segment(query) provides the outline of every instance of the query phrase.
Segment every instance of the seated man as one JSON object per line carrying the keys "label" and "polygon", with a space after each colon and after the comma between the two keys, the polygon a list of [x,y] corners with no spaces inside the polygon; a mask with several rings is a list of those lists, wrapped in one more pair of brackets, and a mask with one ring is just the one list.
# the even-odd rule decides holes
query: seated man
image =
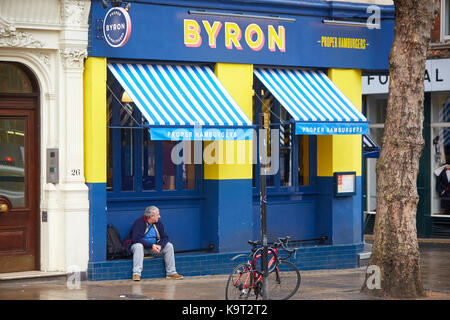
{"label": "seated man", "polygon": [[176,272],[173,245],[168,241],[168,237],[164,229],[162,222],[159,221],[160,217],[159,210],[156,206],[150,206],[145,209],[144,216],[137,219],[134,223],[124,243],[128,253],[133,255],[133,275],[132,279],[135,281],[140,281],[141,274],[143,267],[144,252],[146,255],[147,253],[159,256],[162,255],[164,259],[167,279],[181,279],[184,277]]}

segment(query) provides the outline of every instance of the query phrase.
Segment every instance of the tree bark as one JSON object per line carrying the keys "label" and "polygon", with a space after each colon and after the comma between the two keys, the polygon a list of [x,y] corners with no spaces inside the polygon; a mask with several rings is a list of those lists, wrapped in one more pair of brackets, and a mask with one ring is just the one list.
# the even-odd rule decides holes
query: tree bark
{"label": "tree bark", "polygon": [[422,134],[423,122],[424,80],[426,55],[435,17],[439,7],[439,0],[394,0],[395,10],[394,38],[389,57],[389,68],[390,82],[382,149],[377,164],[377,205],[374,232],[374,241],[369,265],[379,266],[381,285],[379,289],[368,288],[366,279],[362,289],[373,295],[386,297],[409,298],[425,296],[422,281],[420,267],[420,255],[418,246],[416,224],[416,211],[419,198],[416,185],[419,166],[419,160],[424,143]]}

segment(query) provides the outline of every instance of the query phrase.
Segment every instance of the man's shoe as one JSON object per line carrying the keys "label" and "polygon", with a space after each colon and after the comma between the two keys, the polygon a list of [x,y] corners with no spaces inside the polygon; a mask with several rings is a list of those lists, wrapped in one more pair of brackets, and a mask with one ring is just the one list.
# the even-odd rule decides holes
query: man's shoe
{"label": "man's shoe", "polygon": [[177,273],[176,273],[172,275],[168,275],[167,274],[166,279],[170,279],[179,280],[184,278],[183,276]]}
{"label": "man's shoe", "polygon": [[136,274],[134,274],[132,278],[133,281],[140,281],[140,275]]}

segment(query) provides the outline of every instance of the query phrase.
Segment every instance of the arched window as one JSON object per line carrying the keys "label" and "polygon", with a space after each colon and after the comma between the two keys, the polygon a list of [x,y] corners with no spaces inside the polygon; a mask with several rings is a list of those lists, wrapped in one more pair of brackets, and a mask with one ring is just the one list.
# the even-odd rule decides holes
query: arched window
{"label": "arched window", "polygon": [[26,69],[19,64],[18,63],[0,62],[0,93],[32,93],[38,91],[32,75],[29,70]]}

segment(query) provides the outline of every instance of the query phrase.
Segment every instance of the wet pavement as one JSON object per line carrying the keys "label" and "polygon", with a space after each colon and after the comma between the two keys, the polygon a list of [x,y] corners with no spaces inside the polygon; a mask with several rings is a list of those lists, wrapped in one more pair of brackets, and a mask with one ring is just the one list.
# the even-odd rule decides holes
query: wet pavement
{"label": "wet pavement", "polygon": [[[0,282],[0,300],[224,300],[227,275],[215,275],[210,276],[186,277],[182,280],[150,279],[144,279],[139,282],[134,282],[130,280],[102,281],[80,281],[80,282],[60,280],[8,281]],[[299,291],[290,300],[370,300],[375,299],[359,292],[365,277],[366,267],[352,269],[305,271],[301,272],[302,279]],[[421,243],[421,259],[423,283],[429,294],[427,299],[450,300],[450,242],[446,243]]]}

